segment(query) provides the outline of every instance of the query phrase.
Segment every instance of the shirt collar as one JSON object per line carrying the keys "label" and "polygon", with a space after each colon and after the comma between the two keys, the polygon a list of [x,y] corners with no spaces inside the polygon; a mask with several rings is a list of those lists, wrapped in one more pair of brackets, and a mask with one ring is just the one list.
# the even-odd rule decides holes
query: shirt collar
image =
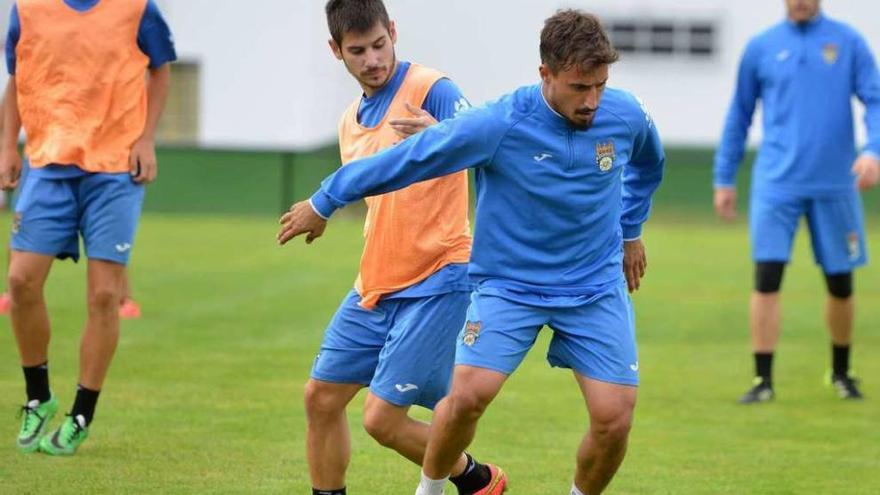
{"label": "shirt collar", "polygon": [[543,92],[544,84],[542,83],[537,86],[537,88],[539,103],[539,113],[544,121],[567,130],[571,130],[573,128],[568,120],[554,109],[552,107],[547,100]]}

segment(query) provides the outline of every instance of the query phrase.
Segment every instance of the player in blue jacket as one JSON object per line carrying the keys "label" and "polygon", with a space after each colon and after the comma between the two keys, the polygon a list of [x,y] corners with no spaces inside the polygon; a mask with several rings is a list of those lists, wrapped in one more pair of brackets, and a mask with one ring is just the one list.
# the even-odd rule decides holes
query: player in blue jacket
{"label": "player in blue jacket", "polygon": [[[880,77],[875,60],[864,39],[849,26],[827,17],[819,10],[819,0],[786,0],[788,19],[757,35],[747,46],[740,65],[735,92],[715,161],[715,207],[721,218],[730,219],[735,215],[737,169],[743,158],[747,135],[758,100],[763,106],[763,142],[753,170],[750,216],[752,255],[756,265],[751,307],[751,331],[756,371],[754,386],[740,399],[741,404],[773,400],[772,358],[780,333],[780,309],[779,294],[784,268],[789,260],[794,237],[801,217],[806,217],[816,262],[825,274],[829,294],[826,309],[832,344],[832,370],[830,380],[842,398],[859,400],[862,396],[850,371],[850,351],[854,314],[852,270],[867,263],[862,208],[858,190],[876,186],[880,172]],[[852,100],[854,94],[865,106],[869,141],[858,156],[854,141]]]}
{"label": "player in blue jacket", "polygon": [[650,208],[651,197],[661,180],[665,158],[656,129],[643,105],[629,93],[606,87],[610,65],[618,59],[596,17],[576,10],[563,10],[547,20],[541,36],[541,84],[524,87],[489,104],[462,113],[373,156],[350,163],[325,180],[310,200],[297,203],[282,217],[279,243],[307,233],[307,243],[321,235],[332,212],[354,201],[467,168],[476,169],[477,191],[476,227],[469,276],[476,287],[459,341],[451,393],[436,408],[418,495],[439,495],[454,463],[473,438],[479,417],[526,355],[544,325],[555,331],[547,358],[552,366],[570,368],[589,406],[590,428],[580,448],[572,493],[599,494],[611,480],[624,456],[635,403],[639,372],[632,305],[627,290],[637,290],[647,264],[640,236]]}

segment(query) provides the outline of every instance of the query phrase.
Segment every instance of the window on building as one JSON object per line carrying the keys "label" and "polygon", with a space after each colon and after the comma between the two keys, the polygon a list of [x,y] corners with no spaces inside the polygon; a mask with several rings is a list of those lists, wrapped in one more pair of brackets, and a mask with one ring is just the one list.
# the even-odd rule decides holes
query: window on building
{"label": "window on building", "polygon": [[157,129],[157,140],[164,144],[191,144],[196,143],[199,137],[200,64],[192,62],[181,61],[171,64],[171,84],[165,108]]}
{"label": "window on building", "polygon": [[690,53],[694,55],[712,55],[715,51],[715,41],[716,31],[714,25],[707,23],[696,23],[691,25],[689,31]]}
{"label": "window on building", "polygon": [[625,54],[656,56],[676,56],[680,55],[698,58],[712,56],[716,53],[717,31],[715,22],[702,20],[696,21],[642,20],[612,20],[607,24],[612,42],[618,51]]}

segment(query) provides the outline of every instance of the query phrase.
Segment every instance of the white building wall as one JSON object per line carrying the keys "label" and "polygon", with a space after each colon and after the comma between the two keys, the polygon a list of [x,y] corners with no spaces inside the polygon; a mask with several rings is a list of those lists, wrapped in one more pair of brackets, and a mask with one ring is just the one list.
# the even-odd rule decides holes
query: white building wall
{"label": "white building wall", "polygon": [[325,47],[326,29],[320,2],[305,0],[253,0],[249,2],[206,0],[165,0],[166,14],[174,30],[179,58],[201,64],[201,143],[208,146],[231,147],[288,148],[315,147],[334,139],[336,121],[341,101],[352,94],[344,86],[345,80],[327,56]]}
{"label": "white building wall", "polygon": [[[716,143],[732,90],[735,69],[742,49],[750,36],[784,18],[783,0],[443,0],[385,0],[391,14],[398,24],[400,58],[416,61],[445,71],[476,104],[537,80],[538,36],[544,19],[562,6],[588,9],[604,17],[666,20],[671,19],[707,19],[716,21],[719,31],[716,55],[707,59],[661,56],[647,58],[626,56],[612,71],[612,85],[635,92],[648,103],[667,143],[704,145]],[[332,57],[326,43],[328,36],[321,0],[157,0],[173,29],[180,58],[201,63],[200,144],[213,147],[286,148],[310,148],[335,141],[336,118],[360,90],[342,66]],[[867,37],[874,50],[880,54],[880,2],[869,0],[823,0],[826,13],[851,23]],[[7,10],[11,0],[0,0],[0,8]],[[7,24],[5,12],[0,26]]]}
{"label": "white building wall", "polygon": [[[667,144],[711,145],[717,142],[732,92],[735,74],[742,49],[753,35],[784,18],[784,0],[606,0],[552,1],[510,0],[447,0],[442,8],[429,7],[433,2],[406,0],[387,0],[389,10],[398,23],[400,55],[445,70],[474,102],[483,102],[519,85],[536,82],[539,62],[538,37],[544,19],[560,7],[577,7],[592,11],[603,17],[668,20],[673,19],[716,19],[719,30],[717,54],[704,60],[690,57],[625,57],[613,68],[611,84],[631,91],[644,99],[650,108]],[[865,35],[876,53],[880,55],[880,2],[865,0],[824,0],[826,14],[849,22]],[[754,131],[753,142],[761,134]]]}

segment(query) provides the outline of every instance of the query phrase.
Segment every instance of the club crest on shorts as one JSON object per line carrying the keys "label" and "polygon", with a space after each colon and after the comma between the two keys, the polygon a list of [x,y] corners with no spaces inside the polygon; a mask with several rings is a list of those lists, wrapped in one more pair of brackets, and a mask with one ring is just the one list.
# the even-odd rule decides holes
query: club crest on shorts
{"label": "club crest on shorts", "polygon": [[837,45],[833,43],[826,43],[822,49],[822,55],[824,60],[826,64],[831,65],[835,64],[838,59],[839,55],[839,49]]}
{"label": "club crest on shorts", "polygon": [[849,256],[850,261],[854,261],[858,259],[861,254],[859,233],[854,231],[849,233],[847,237],[847,241]]}
{"label": "club crest on shorts", "polygon": [[611,170],[614,164],[615,154],[615,148],[613,140],[605,143],[599,142],[596,145],[596,158],[598,166],[601,172],[605,173]]}
{"label": "club crest on shorts", "polygon": [[11,230],[12,234],[18,234],[20,230],[22,219],[22,214],[17,212],[18,213],[15,213],[11,227]]}
{"label": "club crest on shorts", "polygon": [[467,321],[465,327],[465,331],[462,338],[463,343],[468,346],[473,346],[479,336],[481,328],[481,322],[478,321],[476,322]]}

